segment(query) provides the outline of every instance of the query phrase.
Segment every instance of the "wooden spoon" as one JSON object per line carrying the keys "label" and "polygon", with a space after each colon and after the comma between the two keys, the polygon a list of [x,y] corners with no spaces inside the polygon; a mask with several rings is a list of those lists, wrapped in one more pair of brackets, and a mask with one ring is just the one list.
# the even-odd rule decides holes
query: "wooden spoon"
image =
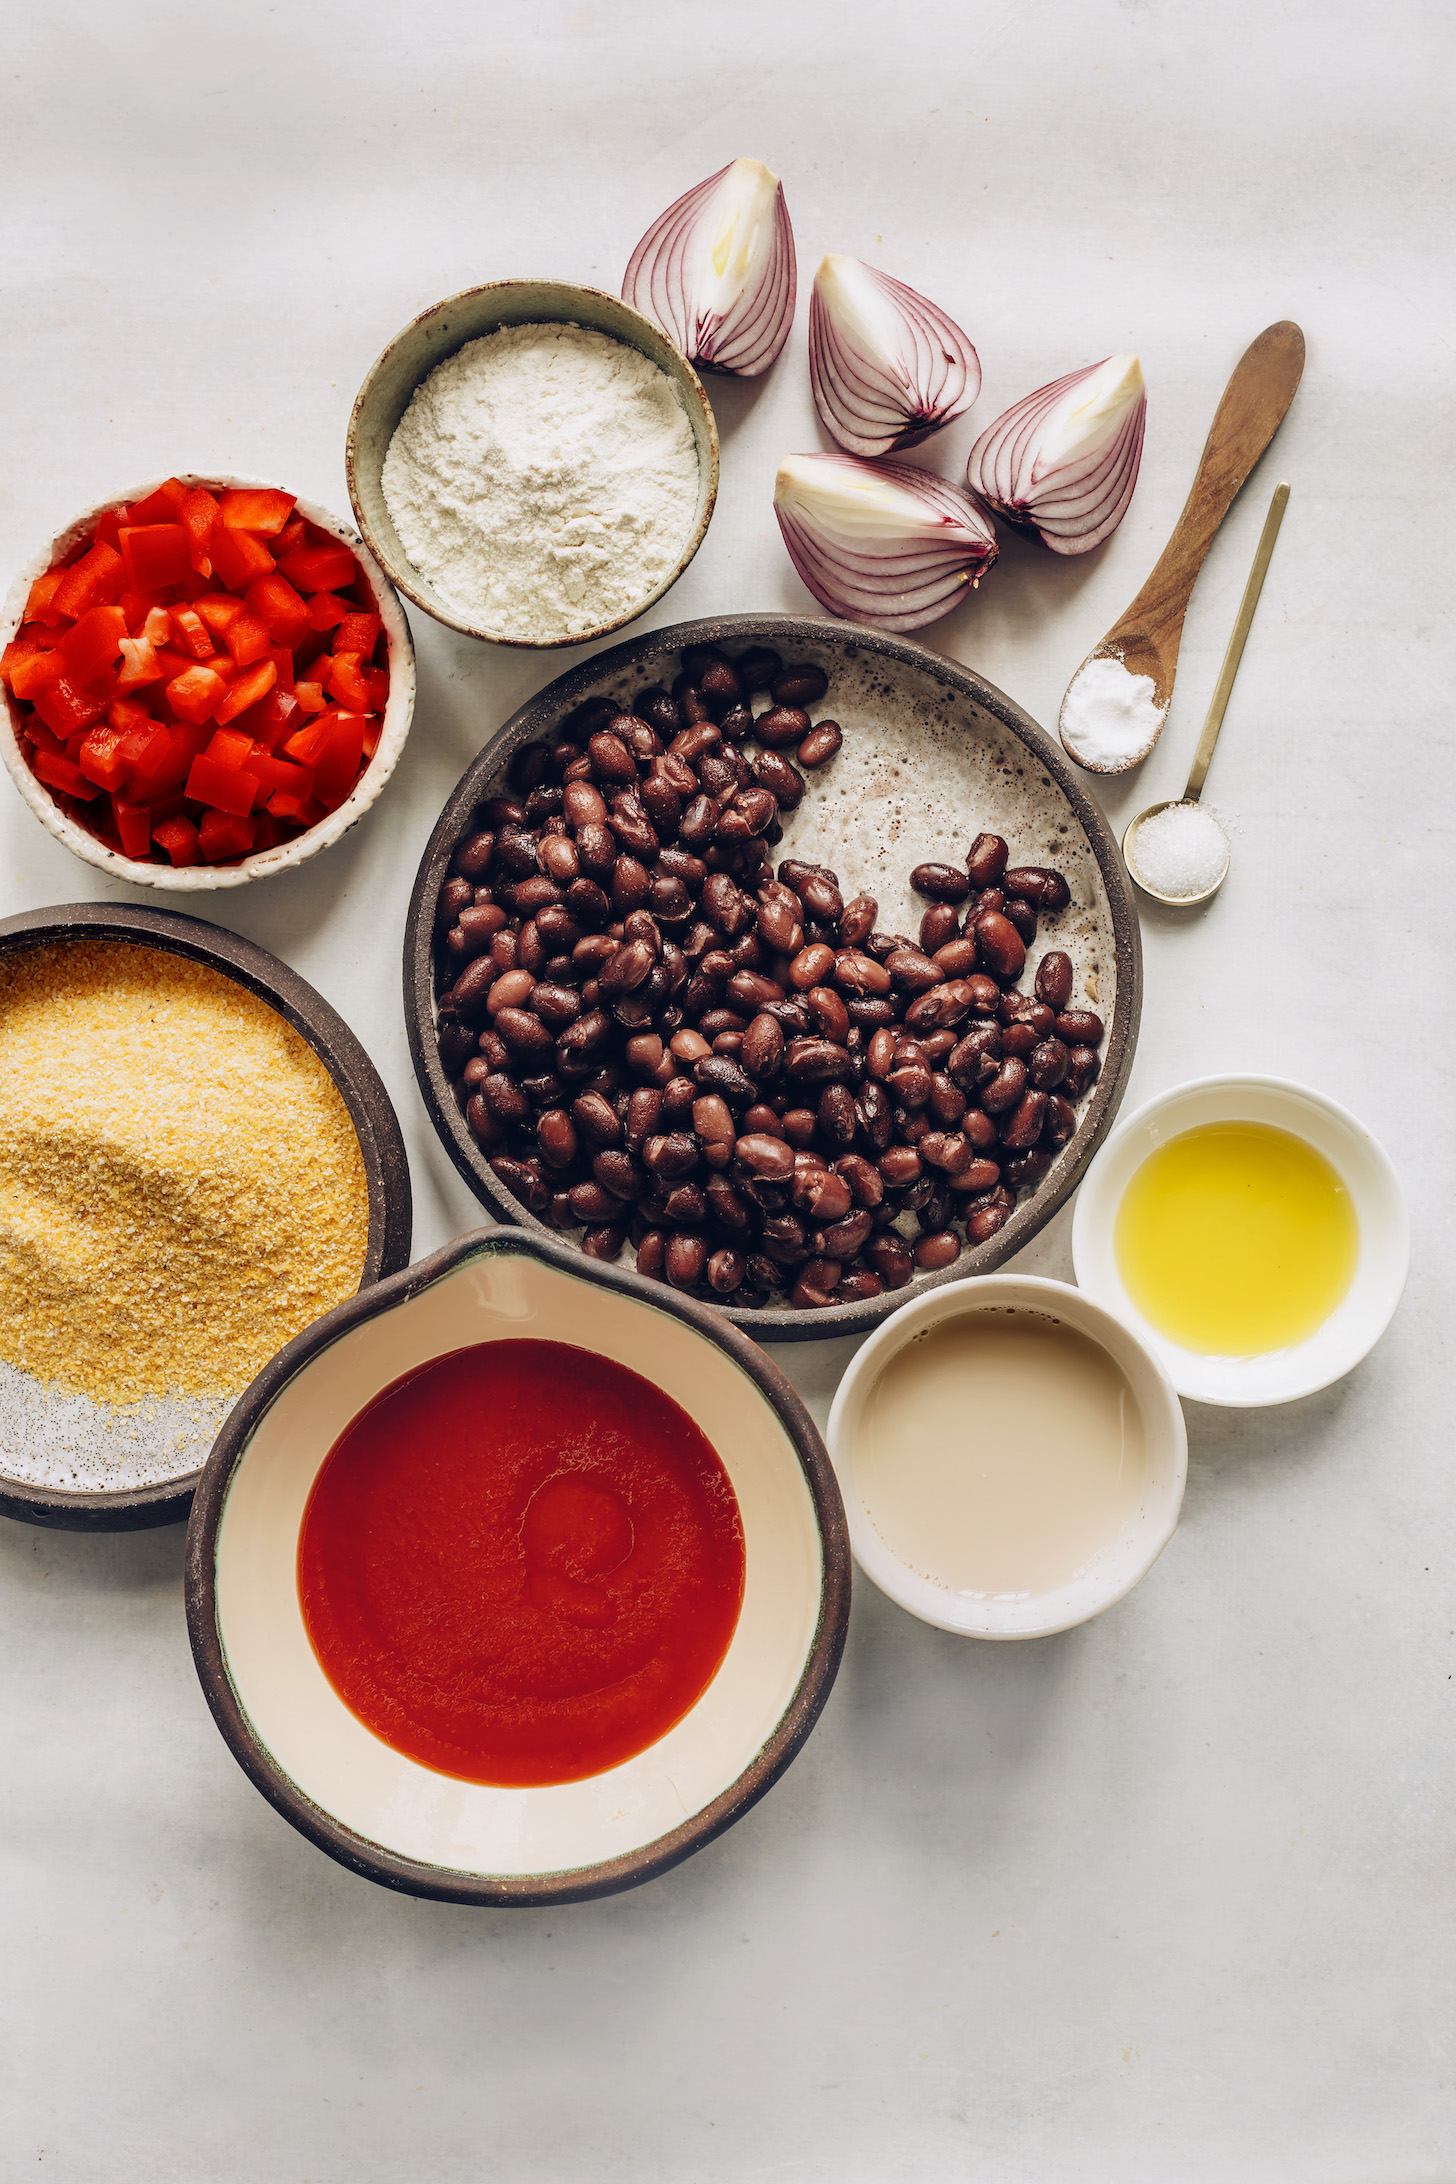
{"label": "wooden spoon", "polygon": [[[1108,774],[1125,772],[1144,760],[1155,744],[1172,695],[1183,626],[1194,583],[1214,537],[1239,490],[1270,443],[1297,390],[1305,359],[1304,336],[1295,323],[1282,320],[1263,331],[1241,357],[1220,401],[1188,498],[1165,550],[1135,600],[1083,662],[1064,697],[1060,717],[1061,740],[1069,755],[1089,770]],[[1068,703],[1082,675],[1099,659],[1119,662],[1131,682],[1133,677],[1150,677],[1157,717],[1136,749],[1112,759],[1081,749],[1069,734]]]}

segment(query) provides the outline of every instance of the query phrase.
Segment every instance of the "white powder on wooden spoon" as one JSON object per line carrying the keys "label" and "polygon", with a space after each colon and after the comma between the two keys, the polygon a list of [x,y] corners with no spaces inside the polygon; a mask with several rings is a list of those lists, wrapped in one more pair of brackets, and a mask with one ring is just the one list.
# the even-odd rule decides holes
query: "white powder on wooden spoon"
{"label": "white powder on wooden spoon", "polygon": [[587,633],[628,614],[670,574],[688,544],[698,508],[699,464],[689,419],[678,390],[658,365],[629,345],[573,323],[511,326],[466,344],[420,382],[392,438],[381,473],[384,494],[399,541],[412,564],[461,619],[500,638],[540,642]]}
{"label": "white powder on wooden spoon", "polygon": [[1063,699],[1060,716],[1060,738],[1069,755],[1090,771],[1121,772],[1147,757],[1156,741],[1167,710],[1157,706],[1154,681],[1150,676],[1133,674],[1116,657],[1098,656],[1087,661],[1074,676]]}

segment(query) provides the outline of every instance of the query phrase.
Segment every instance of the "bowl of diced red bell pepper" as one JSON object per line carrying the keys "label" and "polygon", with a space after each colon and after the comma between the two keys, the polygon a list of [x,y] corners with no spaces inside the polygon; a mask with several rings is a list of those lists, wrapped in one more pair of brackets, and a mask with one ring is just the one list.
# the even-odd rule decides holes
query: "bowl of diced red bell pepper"
{"label": "bowl of diced red bell pepper", "polygon": [[294,866],[338,839],[376,798],[394,767],[412,720],[416,676],[409,629],[396,592],[367,548],[329,514],[272,485],[235,478],[179,476],[99,507],[71,525],[15,582],[0,620],[0,672],[9,734],[0,726],[0,754],[26,801],[51,832],[85,860],[134,882],[181,892],[233,886]]}

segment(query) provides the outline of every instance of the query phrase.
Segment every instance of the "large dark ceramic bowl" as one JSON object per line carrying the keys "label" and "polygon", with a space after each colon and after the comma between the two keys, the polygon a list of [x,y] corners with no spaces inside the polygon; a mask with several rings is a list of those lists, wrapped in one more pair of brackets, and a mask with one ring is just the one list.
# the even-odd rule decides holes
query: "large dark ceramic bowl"
{"label": "large dark ceramic bowl", "polygon": [[[300,1033],[322,1060],[343,1099],[358,1136],[368,1187],[368,1234],[361,1288],[408,1263],[412,1226],[411,1186],[402,1137],[390,1099],[363,1046],[321,995],[273,954],[231,932],[191,916],[102,903],[77,903],[28,912],[0,922],[0,957],[45,944],[97,939],[146,947],[199,962],[260,997]],[[127,1530],[175,1522],[185,1517],[213,1433],[208,1427],[200,1452],[180,1470],[146,1484],[82,1490],[13,1475],[0,1448],[0,1513],[38,1525],[79,1530]],[[34,1383],[25,1391],[7,1366],[7,1405],[23,1402],[33,1430],[64,1440],[80,1407],[99,1413],[101,1407]],[[154,1431],[162,1456],[173,1447],[177,1418],[160,1423],[144,1408],[134,1422],[120,1418],[114,1431],[131,1442]],[[97,1430],[111,1432],[109,1420],[97,1419]]]}
{"label": "large dark ceramic bowl", "polygon": [[1005,835],[1015,864],[1052,864],[1065,871],[1073,895],[1067,910],[1042,922],[1022,984],[1028,989],[1040,952],[1063,948],[1077,967],[1076,1005],[1093,1005],[1108,1023],[1100,1079],[1079,1110],[1079,1127],[1037,1190],[1023,1196],[1007,1223],[989,1242],[965,1249],[951,1266],[870,1300],[811,1311],[715,1307],[763,1340],[809,1339],[867,1331],[908,1298],[935,1285],[994,1270],[1033,1238],[1069,1195],[1116,1114],[1131,1069],[1141,1007],[1141,946],[1136,907],[1116,840],[1080,776],[1055,743],[1013,700],[971,670],[906,640],[826,620],[749,614],[675,625],[615,646],[559,677],[517,711],[464,774],[436,825],[419,868],[404,939],[404,996],[409,1044],[423,1097],[441,1141],[472,1190],[501,1219],[544,1233],[543,1225],[498,1181],[470,1132],[436,1050],[432,961],[433,908],[455,850],[482,798],[500,791],[513,752],[556,729],[573,707],[598,694],[627,702],[645,684],[673,682],[684,645],[713,643],[734,654],[756,643],[824,668],[830,688],[816,711],[841,722],[845,743],[784,823],[783,854],[825,863],[838,872],[846,897],[864,888],[879,899],[882,929],[914,932],[925,904],[908,887],[908,872],[923,860],[957,861],[981,829]]}
{"label": "large dark ceramic bowl", "polygon": [[[711,1309],[620,1269],[598,1265],[559,1240],[505,1228],[471,1234],[334,1309],[274,1357],[231,1412],[192,1505],[186,1560],[186,1607],[197,1673],[222,1734],[255,1787],[307,1838],[353,1872],[414,1895],[474,1905],[546,1905],[608,1894],[650,1879],[723,1833],[771,1787],[809,1736],[835,1679],[848,1621],[852,1577],[843,1505],[821,1439],[795,1391],[762,1350]],[[445,1775],[391,1748],[348,1709],[323,1672],[304,1623],[297,1580],[298,1535],[313,1484],[338,1435],[377,1393],[439,1356],[476,1344],[526,1338],[566,1341],[641,1374],[687,1411],[713,1443],[733,1485],[743,1529],[746,1585],[738,1622],[718,1670],[687,1714],[644,1752],[594,1777],[552,1785],[507,1788]]]}

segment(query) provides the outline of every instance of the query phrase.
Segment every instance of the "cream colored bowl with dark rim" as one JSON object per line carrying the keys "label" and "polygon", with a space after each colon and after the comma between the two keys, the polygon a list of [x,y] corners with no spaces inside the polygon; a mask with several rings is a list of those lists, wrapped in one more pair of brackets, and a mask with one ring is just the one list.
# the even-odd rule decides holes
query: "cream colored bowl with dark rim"
{"label": "cream colored bowl with dark rim", "polygon": [[[617,1268],[598,1266],[557,1241],[506,1229],[468,1235],[325,1316],[277,1355],[239,1402],[219,1436],[194,1503],[187,1544],[186,1604],[195,1664],[219,1728],[254,1785],[312,1842],[350,1869],[411,1894],[479,1905],[549,1904],[611,1893],[655,1876],[721,1834],[770,1788],[808,1736],[834,1684],[850,1603],[850,1559],[842,1504],[820,1436],[790,1384],[759,1348],[709,1310]],[[639,1755],[588,1780],[533,1788],[493,1787],[444,1775],[392,1749],[350,1712],[323,1673],[305,1628],[296,1580],[299,1531],[313,1481],[342,1430],[380,1390],[437,1356],[480,1342],[533,1337],[576,1344],[642,1375],[686,1410],[712,1442],[732,1482],[745,1534],[745,1594],[739,1619],[721,1666],[685,1718]]]}
{"label": "cream colored bowl with dark rim", "polygon": [[[345,443],[349,496],[362,534],[400,591],[438,621],[463,634],[500,645],[541,651],[594,643],[633,622],[671,588],[692,561],[707,531],[718,489],[720,443],[706,391],[691,364],[654,323],[608,292],[560,281],[516,279],[495,281],[448,297],[416,317],[394,337],[371,366],[355,400]],[[695,520],[682,553],[669,573],[622,614],[598,626],[557,637],[532,640],[469,622],[414,566],[398,538],[383,491],[382,471],[390,442],[417,386],[442,362],[466,344],[508,326],[572,322],[637,349],[668,376],[682,397],[698,455],[699,487]]]}
{"label": "cream colored bowl with dark rim", "polygon": [[[341,839],[376,801],[396,767],[413,719],[416,690],[415,654],[407,620],[391,583],[357,533],[321,507],[300,497],[295,504],[300,515],[353,550],[384,627],[390,684],[378,747],[348,797],[333,812],[288,842],[228,863],[182,867],[130,858],[112,850],[65,813],[29,768],[19,744],[23,710],[7,687],[0,686],[5,708],[0,724],[0,756],[22,798],[47,831],[80,858],[114,878],[169,893],[188,894],[230,889],[295,868]],[[155,478],[97,502],[53,537],[19,572],[0,611],[0,650],[13,638],[21,623],[31,586],[109,510],[134,503],[156,491],[163,479]],[[293,490],[277,482],[218,471],[176,474],[185,485]]]}

